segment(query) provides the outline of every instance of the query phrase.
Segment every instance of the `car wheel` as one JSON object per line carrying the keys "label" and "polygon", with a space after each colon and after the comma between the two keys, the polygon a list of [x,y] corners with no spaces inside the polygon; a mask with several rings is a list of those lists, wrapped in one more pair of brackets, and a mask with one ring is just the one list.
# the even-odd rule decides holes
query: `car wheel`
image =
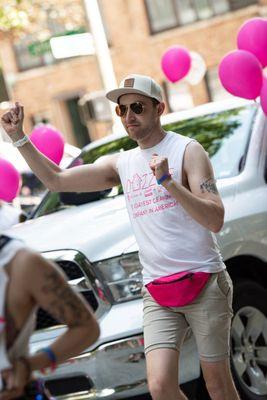
{"label": "car wheel", "polygon": [[231,336],[231,363],[233,375],[242,400],[260,400],[267,399],[267,309],[267,291],[258,284],[245,281],[234,286],[234,296],[233,305],[234,315],[232,323]]}

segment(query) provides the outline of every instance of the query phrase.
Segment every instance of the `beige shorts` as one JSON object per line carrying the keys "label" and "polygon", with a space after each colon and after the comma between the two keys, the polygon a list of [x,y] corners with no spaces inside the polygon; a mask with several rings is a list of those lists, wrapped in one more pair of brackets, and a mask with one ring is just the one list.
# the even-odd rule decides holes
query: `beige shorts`
{"label": "beige shorts", "polygon": [[230,341],[230,333],[231,319],[233,315],[232,308],[232,298],[233,288],[231,279],[226,270],[220,272],[212,274],[207,284],[199,296],[191,303],[182,307],[165,307],[161,306],[154,300],[145,288],[143,294],[144,302],[143,309],[144,339],[145,353],[158,348],[171,348],[179,351],[183,342],[185,336],[190,328],[193,333],[196,341],[200,359],[206,361],[219,361],[229,357]]}

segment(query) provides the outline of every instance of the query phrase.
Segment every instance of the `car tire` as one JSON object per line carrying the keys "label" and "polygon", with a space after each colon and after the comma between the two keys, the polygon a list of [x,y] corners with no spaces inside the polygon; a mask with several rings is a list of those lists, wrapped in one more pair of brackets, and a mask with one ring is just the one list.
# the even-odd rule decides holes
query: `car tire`
{"label": "car tire", "polygon": [[267,366],[267,290],[258,284],[248,281],[242,281],[234,286],[233,310],[234,314],[231,332],[231,364],[233,376],[239,393],[242,400],[262,400],[267,399],[267,380],[266,378]]}

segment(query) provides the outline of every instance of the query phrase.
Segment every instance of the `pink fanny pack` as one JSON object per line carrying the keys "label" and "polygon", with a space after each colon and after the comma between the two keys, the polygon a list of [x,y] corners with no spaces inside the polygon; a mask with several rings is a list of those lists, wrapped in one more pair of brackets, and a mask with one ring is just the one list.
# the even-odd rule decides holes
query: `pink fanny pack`
{"label": "pink fanny pack", "polygon": [[156,279],[146,285],[147,289],[151,295],[160,305],[170,307],[178,307],[186,305],[192,302],[199,295],[201,291],[205,286],[211,274],[210,273],[200,272],[193,273],[191,272],[185,271]]}

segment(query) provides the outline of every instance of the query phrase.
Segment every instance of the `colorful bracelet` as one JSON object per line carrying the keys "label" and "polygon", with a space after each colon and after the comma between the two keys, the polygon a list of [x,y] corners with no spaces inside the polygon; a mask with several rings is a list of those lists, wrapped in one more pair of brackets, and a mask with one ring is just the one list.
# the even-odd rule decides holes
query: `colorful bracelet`
{"label": "colorful bracelet", "polygon": [[166,174],[165,174],[159,179],[157,179],[157,184],[159,185],[163,183],[161,182],[163,182],[167,179],[171,177],[172,176],[168,173]]}
{"label": "colorful bracelet", "polygon": [[56,362],[57,362],[56,356],[54,352],[50,347],[45,347],[47,348],[43,348],[38,351],[39,352],[44,352],[47,356],[49,359],[51,363],[51,367],[50,365],[52,371],[55,370],[56,366]]}

